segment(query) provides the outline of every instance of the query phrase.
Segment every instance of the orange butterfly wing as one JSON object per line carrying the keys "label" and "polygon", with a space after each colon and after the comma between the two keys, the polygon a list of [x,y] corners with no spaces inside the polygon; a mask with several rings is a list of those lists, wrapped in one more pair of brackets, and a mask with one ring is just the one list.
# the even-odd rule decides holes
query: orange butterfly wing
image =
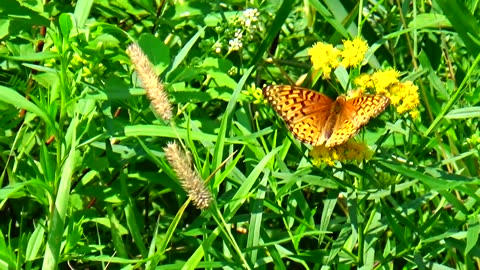
{"label": "orange butterfly wing", "polygon": [[388,106],[390,101],[388,97],[377,95],[364,95],[347,100],[343,97],[339,97],[335,102],[341,109],[338,114],[332,134],[326,142],[326,147],[331,147],[342,144],[355,135],[363,125],[365,125],[370,119],[379,115]]}
{"label": "orange butterfly wing", "polygon": [[377,95],[365,95],[347,100],[342,95],[334,101],[322,94],[305,88],[294,86],[278,85],[276,86],[268,86],[263,89],[263,94],[286,123],[288,127],[295,137],[304,142],[315,146],[325,144],[326,147],[332,147],[342,144],[355,135],[362,126],[368,122],[370,118],[375,117],[386,109],[389,103],[388,97]]}
{"label": "orange butterfly wing", "polygon": [[283,119],[286,123],[289,129],[297,139],[309,144],[316,145],[322,144],[324,140],[320,139],[323,134],[322,129],[323,125],[327,122],[333,102],[329,97],[314,91],[302,87],[281,85],[275,86],[268,86],[263,89],[263,93],[274,109]]}

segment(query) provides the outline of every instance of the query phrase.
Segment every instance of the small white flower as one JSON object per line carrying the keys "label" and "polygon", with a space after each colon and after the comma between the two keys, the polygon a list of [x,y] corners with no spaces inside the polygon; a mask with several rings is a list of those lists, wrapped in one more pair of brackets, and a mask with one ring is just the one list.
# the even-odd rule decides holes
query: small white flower
{"label": "small white flower", "polygon": [[259,19],[258,17],[260,14],[257,9],[251,8],[249,9],[244,10],[240,19],[241,24],[245,27],[247,31],[252,31],[256,29],[257,27],[257,25],[256,25]]}
{"label": "small white flower", "polygon": [[237,29],[235,32],[234,37],[240,40],[241,39],[243,38],[242,30],[241,29]]}
{"label": "small white flower", "polygon": [[222,45],[221,44],[217,42],[218,43],[215,43],[213,47],[215,52],[215,53],[220,54],[222,49]]}
{"label": "small white flower", "polygon": [[242,41],[240,39],[236,38],[229,40],[229,50],[231,51],[235,51],[240,50],[243,46]]}
{"label": "small white flower", "polygon": [[253,22],[254,22],[258,21],[258,17],[260,14],[256,8],[250,8],[243,11],[243,16],[244,18]]}

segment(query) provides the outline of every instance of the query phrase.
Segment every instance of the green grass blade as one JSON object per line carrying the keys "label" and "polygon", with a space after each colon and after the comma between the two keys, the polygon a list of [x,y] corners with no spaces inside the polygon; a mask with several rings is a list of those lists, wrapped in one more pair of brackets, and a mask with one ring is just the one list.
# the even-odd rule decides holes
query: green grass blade
{"label": "green grass blade", "polygon": [[474,247],[478,247],[478,241],[480,233],[480,224],[479,224],[477,219],[472,219],[473,223],[471,224],[470,225],[467,231],[466,242],[465,253],[468,254]]}
{"label": "green grass blade", "polygon": [[[333,211],[337,203],[337,200],[339,193],[338,191],[331,191],[324,202],[319,229],[319,231],[327,231],[328,226],[332,217]],[[325,234],[321,234],[319,237],[319,245],[321,245],[323,241]]]}
{"label": "green grass blade", "polygon": [[250,193],[252,188],[259,176],[262,171],[267,165],[275,156],[275,155],[281,148],[279,147],[274,149],[264,157],[252,171],[249,176],[245,180],[235,194],[228,205],[226,210],[224,211],[225,219],[228,220],[232,217],[241,206],[248,197]]}
{"label": "green grass blade", "polygon": [[128,253],[122,240],[121,234],[118,228],[120,227],[120,223],[115,214],[112,208],[109,204],[106,208],[109,221],[110,221],[110,226],[112,241],[116,251],[117,251],[116,257],[124,258],[128,258]]}
{"label": "green grass blade", "polygon": [[456,109],[452,110],[445,115],[446,120],[447,119],[461,119],[476,118],[480,118],[480,107],[476,106],[477,107],[472,107]]}
{"label": "green grass blade", "polygon": [[172,63],[165,76],[167,82],[171,73],[182,63],[183,63],[187,55],[192,48],[193,46],[202,35],[204,32],[204,28],[199,27],[197,33],[193,36],[191,38],[182,48],[175,57]]}
{"label": "green grass blade", "polygon": [[45,236],[45,227],[43,226],[37,226],[35,229],[28,242],[27,249],[25,253],[25,261],[28,262],[32,262],[37,259],[37,257],[41,248],[43,244],[43,240]]}
{"label": "green grass blade", "polygon": [[128,227],[132,237],[135,242],[135,244],[144,258],[148,257],[148,252],[144,244],[142,237],[142,233],[141,233],[139,224],[141,215],[137,212],[135,206],[132,202],[134,200],[130,196],[128,190],[127,179],[128,181],[126,173],[121,173],[120,178],[121,183],[122,187],[122,192],[125,198],[127,198],[125,209],[125,215]]}
{"label": "green grass blade", "polygon": [[[56,269],[58,265],[65,224],[66,213],[69,203],[71,183],[77,159],[76,146],[77,145],[76,138],[75,128],[73,128],[73,132],[70,143],[70,149],[62,167],[60,181],[58,188],[58,192],[53,205],[49,206],[52,212],[50,213],[51,219],[48,226],[48,233],[46,249],[45,251],[42,269]],[[78,125],[77,118],[74,118],[71,124],[75,127]]]}
{"label": "green grass blade", "polygon": [[133,125],[131,126],[125,126],[123,131],[125,135],[129,137],[144,136],[154,136],[170,138],[177,138],[185,140],[188,136],[188,132],[190,132],[189,136],[194,140],[204,141],[202,140],[217,142],[217,136],[210,134],[204,133],[200,131],[187,131],[186,129],[178,128],[178,127],[174,129],[170,126],[146,125]]}
{"label": "green grass blade", "polygon": [[[231,99],[228,104],[220,125],[213,155],[213,159],[212,164],[214,168],[218,168],[223,161],[224,148],[228,132],[230,131],[232,120],[233,115],[232,113],[237,104],[237,101],[241,91],[247,79],[250,75],[254,67],[252,66],[245,72],[235,88],[233,93]],[[215,175],[215,180],[213,185],[216,186],[219,184],[219,175]]]}
{"label": "green grass blade", "polygon": [[18,269],[17,262],[16,264],[17,259],[14,251],[9,248],[8,244],[5,240],[5,236],[9,235],[0,230],[0,266],[5,269]]}
{"label": "green grass blade", "polygon": [[76,2],[76,4],[74,14],[73,14],[75,19],[77,23],[77,26],[81,28],[84,27],[85,24],[90,14],[91,9],[94,1],[92,0],[80,0]]}
{"label": "green grass blade", "polygon": [[250,261],[255,262],[258,256],[258,249],[254,249],[261,244],[261,237],[263,214],[263,202],[265,198],[266,194],[268,179],[269,175],[267,172],[264,176],[259,185],[259,190],[255,196],[255,201],[252,208],[252,214],[250,220],[250,225],[248,231],[248,237],[246,247],[247,248],[253,249],[250,254]]}
{"label": "green grass blade", "polygon": [[383,161],[378,162],[393,172],[399,173],[399,174],[410,177],[414,179],[419,180],[430,187],[430,188],[438,191],[448,189],[454,188],[457,186],[463,185],[471,182],[474,179],[471,179],[457,175],[448,174],[440,171],[430,170],[424,170],[424,168],[415,168],[409,167],[405,165],[398,165],[398,163],[389,162]]}
{"label": "green grass blade", "polygon": [[480,52],[480,45],[472,38],[480,36],[480,24],[478,24],[477,18],[470,12],[463,1],[438,0],[436,2],[442,10],[458,34],[460,36],[467,46],[466,47],[470,54],[471,55],[478,55]]}
{"label": "green grass blade", "polygon": [[1,101],[12,105],[18,108],[24,109],[28,111],[37,115],[51,127],[54,129],[55,125],[51,118],[46,113],[33,103],[28,100],[16,91],[8,87],[0,86],[0,99]]}
{"label": "green grass blade", "polygon": [[269,48],[281,29],[293,7],[295,2],[291,0],[282,1],[282,3],[280,7],[276,13],[276,15],[271,25],[269,31],[268,29],[267,34],[258,48],[256,53],[250,62],[248,66],[253,66],[260,62],[268,48]]}

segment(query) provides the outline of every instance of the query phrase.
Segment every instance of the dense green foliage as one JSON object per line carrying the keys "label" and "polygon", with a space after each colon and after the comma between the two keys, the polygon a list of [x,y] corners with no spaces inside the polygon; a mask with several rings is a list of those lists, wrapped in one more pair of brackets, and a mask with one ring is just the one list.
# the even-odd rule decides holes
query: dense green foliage
{"label": "dense green foliage", "polygon": [[[73,4],[65,1],[26,1],[4,0],[0,3],[0,137],[2,180],[0,192],[0,269],[106,268],[185,269],[201,268],[266,269],[350,269],[474,269],[480,267],[480,196],[479,70],[480,50],[479,6],[477,1],[359,1],[341,0],[219,2],[215,1],[104,1],[81,0]],[[349,77],[391,67],[401,72],[403,78],[417,85],[421,103],[416,120],[389,108],[356,136],[377,151],[371,160],[314,166],[308,154],[310,147],[295,140],[271,108],[257,94],[263,84],[289,84],[296,81],[332,96],[347,92]],[[368,64],[349,72],[340,70],[328,80],[315,75],[306,52],[319,40],[336,46],[359,35],[369,43]],[[165,157],[163,148],[172,140],[181,141],[192,155],[192,161],[214,196],[214,204],[201,212],[192,205]],[[174,118],[168,124],[154,113],[125,50],[132,42],[138,42],[161,77],[174,108]],[[255,20],[246,22],[244,10],[256,9]]]}

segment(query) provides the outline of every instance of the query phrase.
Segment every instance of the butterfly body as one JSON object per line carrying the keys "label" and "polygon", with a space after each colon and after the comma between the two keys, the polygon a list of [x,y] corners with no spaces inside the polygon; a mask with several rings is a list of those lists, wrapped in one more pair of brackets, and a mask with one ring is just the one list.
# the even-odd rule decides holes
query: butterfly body
{"label": "butterfly body", "polygon": [[263,89],[263,94],[286,123],[291,132],[300,140],[304,142],[315,146],[325,144],[326,147],[330,148],[344,143],[358,132],[360,128],[368,122],[370,118],[375,117],[386,109],[389,103],[389,98],[379,95],[363,95],[348,100],[345,96],[340,96],[334,101],[328,97],[315,91],[297,86],[278,85],[276,86],[268,86]]}

